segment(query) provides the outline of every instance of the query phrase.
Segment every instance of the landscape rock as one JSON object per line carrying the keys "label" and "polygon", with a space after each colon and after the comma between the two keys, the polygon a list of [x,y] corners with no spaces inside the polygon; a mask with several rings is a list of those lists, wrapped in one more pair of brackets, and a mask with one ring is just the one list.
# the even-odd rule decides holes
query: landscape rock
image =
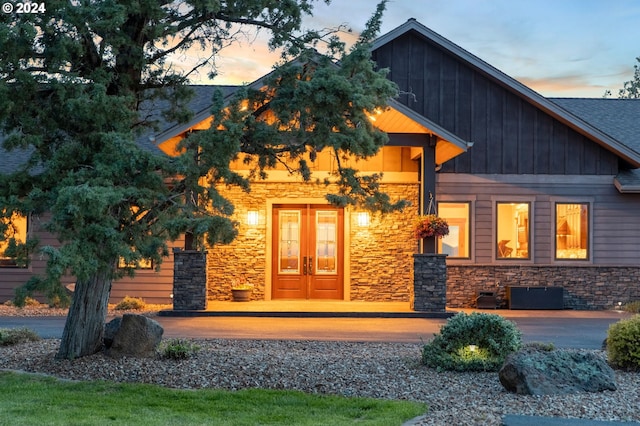
{"label": "landscape rock", "polygon": [[499,372],[499,379],[504,388],[511,392],[527,395],[540,395],[569,394],[581,392],[599,392],[607,390],[615,391],[617,389],[614,372],[604,359],[591,352],[562,350],[545,351],[534,349],[525,349],[508,356],[503,366]]}
{"label": "landscape rock", "polygon": [[112,357],[130,356],[137,357],[154,357],[156,353],[156,349],[160,343],[164,332],[163,328],[157,321],[141,315],[131,314],[124,314],[121,321],[120,326],[113,336],[112,342],[107,354]]}
{"label": "landscape rock", "polygon": [[117,317],[105,324],[103,339],[103,342],[106,349],[109,349],[112,345],[113,339],[115,335],[119,329],[122,321],[122,317]]}

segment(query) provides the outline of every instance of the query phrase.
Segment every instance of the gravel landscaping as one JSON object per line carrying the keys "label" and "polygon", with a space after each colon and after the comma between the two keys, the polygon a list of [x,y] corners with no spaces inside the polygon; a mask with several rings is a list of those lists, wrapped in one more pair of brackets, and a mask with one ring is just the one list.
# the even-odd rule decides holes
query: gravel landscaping
{"label": "gravel landscaping", "polygon": [[[593,394],[580,394],[556,396],[523,396],[507,393],[499,382],[497,373],[438,373],[419,364],[421,345],[416,344],[212,339],[192,341],[201,348],[195,356],[184,361],[128,358],[114,359],[99,354],[70,361],[53,359],[60,340],[49,339],[11,347],[0,347],[0,368],[48,374],[67,379],[80,380],[102,379],[119,382],[142,382],[183,389],[220,388],[233,390],[249,387],[300,390],[304,392],[380,398],[418,400],[429,404],[429,413],[415,424],[422,425],[500,425],[502,417],[507,414],[537,415],[598,420],[640,421],[640,373],[617,372],[618,391]],[[0,305],[0,315],[42,315],[65,314],[49,310],[18,310]],[[604,357],[604,352],[594,351]]]}

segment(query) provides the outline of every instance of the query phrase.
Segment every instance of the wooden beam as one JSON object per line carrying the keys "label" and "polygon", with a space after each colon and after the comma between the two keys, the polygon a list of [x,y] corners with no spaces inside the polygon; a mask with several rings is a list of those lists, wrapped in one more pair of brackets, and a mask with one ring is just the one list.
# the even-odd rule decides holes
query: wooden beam
{"label": "wooden beam", "polygon": [[[436,177],[435,164],[437,136],[433,135],[427,135],[423,138],[420,177],[421,175],[420,208],[421,214],[425,215],[434,212],[429,210],[429,204],[432,199],[434,203],[436,199]],[[421,253],[436,253],[436,245],[435,237],[424,239],[421,243]]]}
{"label": "wooden beam", "polygon": [[425,140],[434,135],[431,134],[403,133],[402,133],[388,133],[389,141],[385,146],[393,146],[416,147],[423,147],[425,144]]}

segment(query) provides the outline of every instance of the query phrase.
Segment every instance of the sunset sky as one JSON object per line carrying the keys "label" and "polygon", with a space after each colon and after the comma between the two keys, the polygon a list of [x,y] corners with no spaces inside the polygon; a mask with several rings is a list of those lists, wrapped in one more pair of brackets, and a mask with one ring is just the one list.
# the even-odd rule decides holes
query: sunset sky
{"label": "sunset sky", "polygon": [[[623,82],[632,79],[636,57],[640,56],[640,1],[636,0],[393,0],[388,3],[381,35],[413,18],[481,59],[542,94],[551,97],[602,97],[606,89],[610,89],[615,97]],[[213,80],[200,80],[201,84],[238,84],[252,81],[269,72],[277,56],[268,52],[260,38],[244,41],[241,46],[226,49],[219,61],[219,76]],[[346,24],[356,33],[361,30],[377,4],[377,0],[333,0],[330,6],[319,3],[312,19],[307,21],[308,27],[321,28]]]}

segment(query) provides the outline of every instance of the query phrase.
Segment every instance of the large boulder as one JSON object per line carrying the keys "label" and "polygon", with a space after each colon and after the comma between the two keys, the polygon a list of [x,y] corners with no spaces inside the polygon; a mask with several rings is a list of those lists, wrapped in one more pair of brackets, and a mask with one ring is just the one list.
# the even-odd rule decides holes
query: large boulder
{"label": "large boulder", "polygon": [[110,348],[113,342],[113,338],[118,331],[120,327],[122,321],[122,317],[117,317],[105,324],[103,339],[104,345],[106,349]]}
{"label": "large boulder", "polygon": [[156,354],[156,349],[160,343],[164,332],[163,328],[157,321],[141,315],[131,314],[124,314],[120,322],[120,326],[114,334],[111,340],[111,344],[107,352],[108,355],[114,357],[128,356],[141,357],[154,357]]}
{"label": "large boulder", "polygon": [[616,390],[615,373],[605,360],[591,352],[583,352],[563,350],[556,350],[548,351],[528,348],[509,355],[499,372],[500,383],[509,391],[519,394],[533,395],[566,394],[582,392],[600,392],[606,390]]}

